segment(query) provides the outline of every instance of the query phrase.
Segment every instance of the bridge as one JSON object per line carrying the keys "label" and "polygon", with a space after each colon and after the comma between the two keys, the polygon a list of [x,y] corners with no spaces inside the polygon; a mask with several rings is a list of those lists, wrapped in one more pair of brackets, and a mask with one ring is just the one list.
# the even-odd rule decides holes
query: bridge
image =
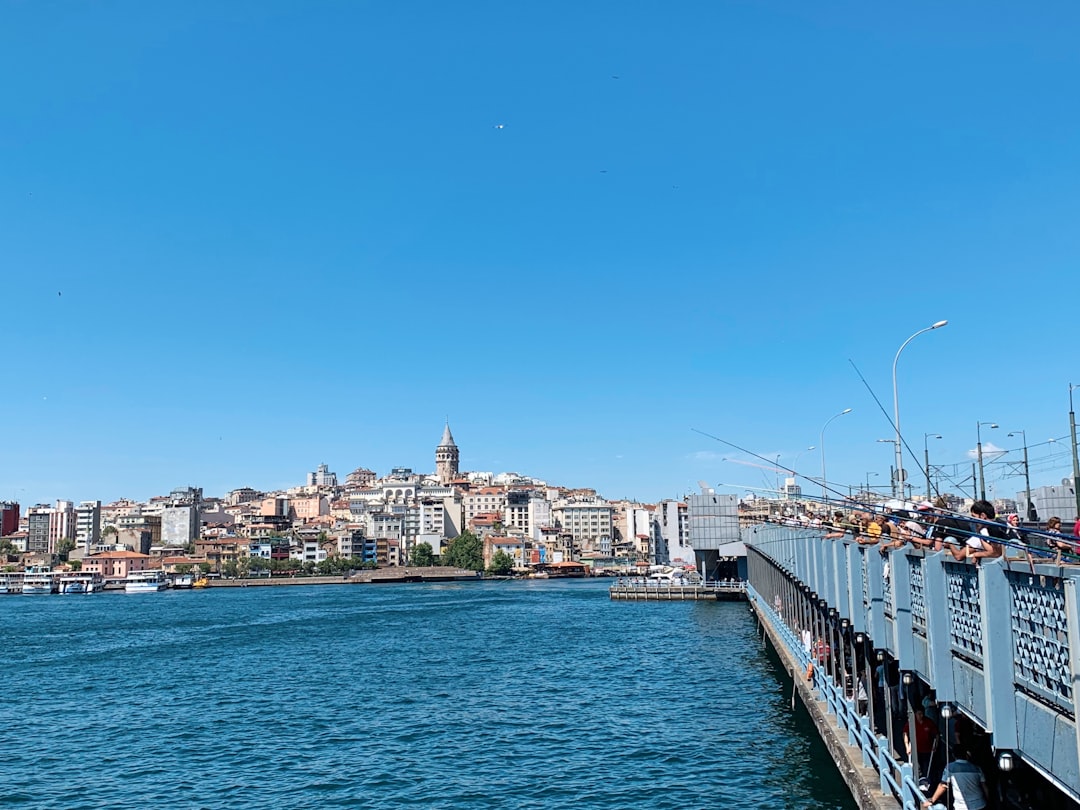
{"label": "bridge", "polygon": [[[906,548],[883,554],[875,546],[861,546],[850,539],[825,540],[821,529],[762,524],[741,529],[747,549],[748,597],[780,653],[828,715],[837,736],[853,750],[856,765],[874,776],[878,796],[889,796],[906,810],[916,810],[925,796],[919,789],[919,753],[904,757],[903,722],[912,717],[917,697],[934,689],[947,744],[958,739],[957,726],[983,745],[982,768],[999,791],[1003,807],[1067,808],[1080,803],[1080,734],[1076,714],[1077,677],[1080,672],[1080,616],[1077,592],[1080,567],[1002,559],[958,563],[948,553]],[[886,679],[884,688],[875,688],[877,673]]]}

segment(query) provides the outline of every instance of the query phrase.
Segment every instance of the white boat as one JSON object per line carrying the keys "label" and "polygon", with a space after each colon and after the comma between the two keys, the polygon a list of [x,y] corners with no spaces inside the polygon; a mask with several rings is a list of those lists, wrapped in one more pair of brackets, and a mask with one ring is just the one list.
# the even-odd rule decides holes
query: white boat
{"label": "white boat", "polygon": [[130,593],[142,593],[163,591],[169,587],[169,582],[164,572],[159,569],[130,572],[125,580],[125,592]]}
{"label": "white boat", "polygon": [[194,575],[189,573],[187,574],[176,574],[172,576],[171,587],[174,589],[192,589],[194,585]]}
{"label": "white boat", "polygon": [[103,589],[103,582],[100,575],[88,573],[69,573],[59,576],[59,594],[86,594],[98,592]]}
{"label": "white boat", "polygon": [[58,573],[46,567],[35,567],[28,568],[23,574],[23,583],[22,594],[27,595],[47,595],[58,592]]}
{"label": "white boat", "polygon": [[23,589],[24,577],[23,572],[0,572],[0,595],[9,594],[21,594]]}

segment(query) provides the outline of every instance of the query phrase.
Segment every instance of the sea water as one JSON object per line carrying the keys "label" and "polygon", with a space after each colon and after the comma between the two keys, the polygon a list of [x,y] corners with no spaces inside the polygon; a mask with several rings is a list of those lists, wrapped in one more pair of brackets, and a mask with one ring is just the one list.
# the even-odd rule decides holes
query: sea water
{"label": "sea water", "polygon": [[0,806],[31,808],[551,808],[672,808],[855,808],[853,802],[802,708],[791,711],[791,681],[777,671],[745,603],[611,602],[604,581],[552,581],[226,588],[142,594],[1,597]]}

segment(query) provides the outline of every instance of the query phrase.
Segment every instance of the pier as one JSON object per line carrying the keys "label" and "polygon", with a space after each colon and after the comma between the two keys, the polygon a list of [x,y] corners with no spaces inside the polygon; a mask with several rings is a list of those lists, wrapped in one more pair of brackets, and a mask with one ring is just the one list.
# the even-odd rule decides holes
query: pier
{"label": "pier", "polygon": [[609,589],[609,595],[612,600],[645,601],[722,601],[747,599],[746,583],[738,580],[731,580],[690,584],[680,584],[668,582],[637,579],[618,580]]}

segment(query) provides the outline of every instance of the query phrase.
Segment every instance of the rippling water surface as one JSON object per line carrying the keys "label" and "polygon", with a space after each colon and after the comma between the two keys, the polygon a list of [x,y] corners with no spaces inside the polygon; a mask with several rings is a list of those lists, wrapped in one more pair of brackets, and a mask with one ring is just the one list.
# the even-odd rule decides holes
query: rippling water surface
{"label": "rippling water surface", "polygon": [[801,708],[792,716],[789,689],[775,672],[744,603],[610,603],[604,583],[551,581],[369,586],[304,586],[133,594],[0,598],[5,640],[0,644],[2,757],[0,761],[0,806],[77,808],[323,808],[331,807],[534,808],[854,808],[852,800]]}

